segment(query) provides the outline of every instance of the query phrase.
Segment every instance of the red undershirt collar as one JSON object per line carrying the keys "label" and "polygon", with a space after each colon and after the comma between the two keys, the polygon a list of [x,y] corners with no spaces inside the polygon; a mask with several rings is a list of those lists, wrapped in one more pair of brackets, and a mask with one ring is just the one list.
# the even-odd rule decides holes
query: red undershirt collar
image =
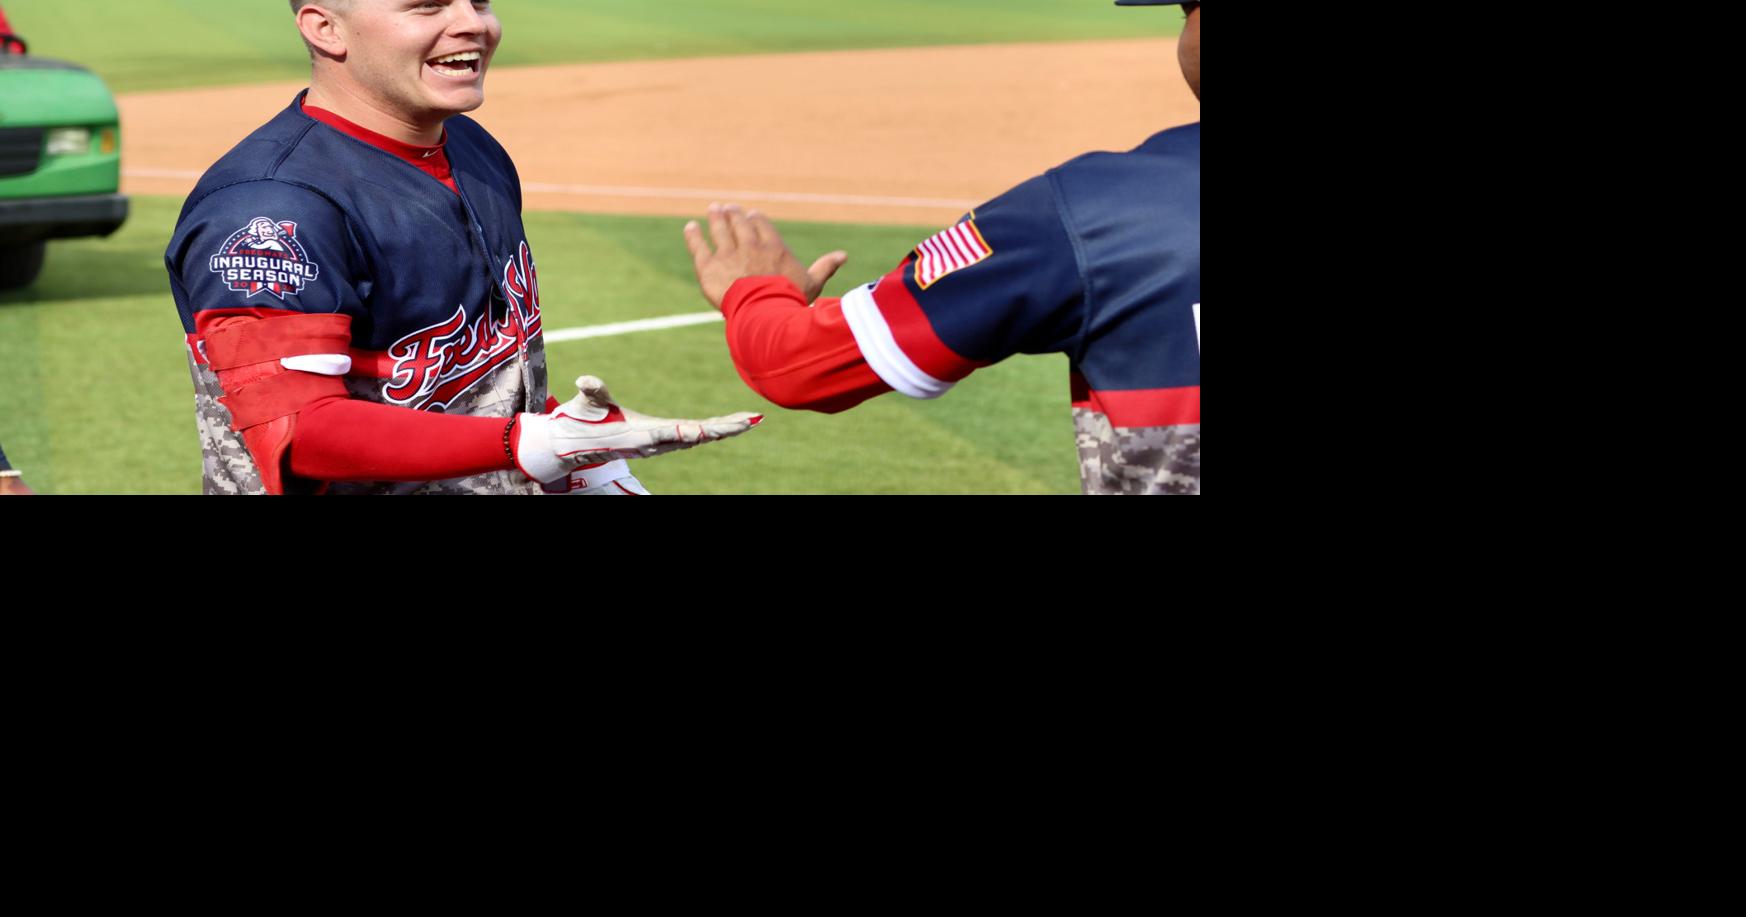
{"label": "red undershirt collar", "polygon": [[392,154],[435,178],[455,193],[459,194],[445,149],[447,140],[446,129],[438,145],[424,146],[408,144],[364,128],[330,111],[306,103],[300,98],[298,103],[303,113],[349,136]]}

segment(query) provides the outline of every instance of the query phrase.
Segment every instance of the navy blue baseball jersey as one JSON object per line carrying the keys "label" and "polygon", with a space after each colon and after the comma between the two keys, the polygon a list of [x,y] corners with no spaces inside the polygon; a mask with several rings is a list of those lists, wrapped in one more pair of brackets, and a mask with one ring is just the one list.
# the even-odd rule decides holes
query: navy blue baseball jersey
{"label": "navy blue baseball jersey", "polygon": [[[260,477],[220,398],[225,394],[204,359],[201,336],[212,322],[234,315],[341,314],[351,318],[350,369],[343,369],[346,387],[353,398],[425,411],[509,418],[520,412],[543,412],[548,399],[537,273],[520,216],[521,190],[514,166],[502,147],[473,120],[460,115],[446,121],[446,156],[452,167],[453,190],[409,162],[308,116],[299,99],[244,140],[210,169],[189,196],[166,254],[173,294],[187,334],[203,446],[207,492],[261,493]],[[330,492],[394,492],[539,493],[540,487],[516,470],[421,483],[335,484]]]}
{"label": "navy blue baseball jersey", "polygon": [[1084,155],[1005,193],[920,245],[894,272],[843,297],[841,307],[865,361],[886,385],[914,398],[935,398],[975,369],[1019,353],[1066,353],[1072,365],[1073,408],[1084,489],[1089,493],[1200,493],[1200,123],[1158,133],[1133,151]]}

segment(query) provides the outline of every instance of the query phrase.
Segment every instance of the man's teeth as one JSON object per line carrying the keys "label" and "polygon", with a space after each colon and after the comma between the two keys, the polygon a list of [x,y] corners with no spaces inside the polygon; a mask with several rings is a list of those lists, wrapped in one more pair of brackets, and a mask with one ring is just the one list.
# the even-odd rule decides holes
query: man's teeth
{"label": "man's teeth", "polygon": [[436,59],[431,63],[438,64],[467,62],[481,60],[481,53],[476,52],[463,52],[442,57]]}

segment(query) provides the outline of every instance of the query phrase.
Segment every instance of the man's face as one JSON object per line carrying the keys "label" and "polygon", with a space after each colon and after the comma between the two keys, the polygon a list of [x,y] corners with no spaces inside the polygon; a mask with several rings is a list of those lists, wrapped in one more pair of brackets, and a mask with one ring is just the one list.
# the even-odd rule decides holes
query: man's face
{"label": "man's face", "polygon": [[1201,52],[1200,29],[1200,3],[1183,4],[1188,15],[1178,45],[1180,64],[1185,77],[1198,100],[1201,96]]}
{"label": "man's face", "polygon": [[[487,0],[354,0],[349,10],[339,13],[339,24],[346,42],[346,71],[367,91],[388,107],[393,114],[415,121],[426,121],[473,110],[484,104],[484,74],[501,39],[502,29]],[[463,59],[437,61],[459,54]]]}

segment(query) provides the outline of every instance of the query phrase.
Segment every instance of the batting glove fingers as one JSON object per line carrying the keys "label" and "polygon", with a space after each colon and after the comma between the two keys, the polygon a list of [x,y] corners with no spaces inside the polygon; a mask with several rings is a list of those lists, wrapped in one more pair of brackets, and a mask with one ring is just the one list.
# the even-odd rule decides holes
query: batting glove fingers
{"label": "batting glove fingers", "polygon": [[603,381],[590,375],[577,378],[578,394],[549,414],[522,414],[516,453],[517,463],[530,478],[552,482],[580,466],[622,458],[647,458],[738,435],[761,423],[762,415],[745,412],[699,420],[661,418],[622,408],[614,402]]}

